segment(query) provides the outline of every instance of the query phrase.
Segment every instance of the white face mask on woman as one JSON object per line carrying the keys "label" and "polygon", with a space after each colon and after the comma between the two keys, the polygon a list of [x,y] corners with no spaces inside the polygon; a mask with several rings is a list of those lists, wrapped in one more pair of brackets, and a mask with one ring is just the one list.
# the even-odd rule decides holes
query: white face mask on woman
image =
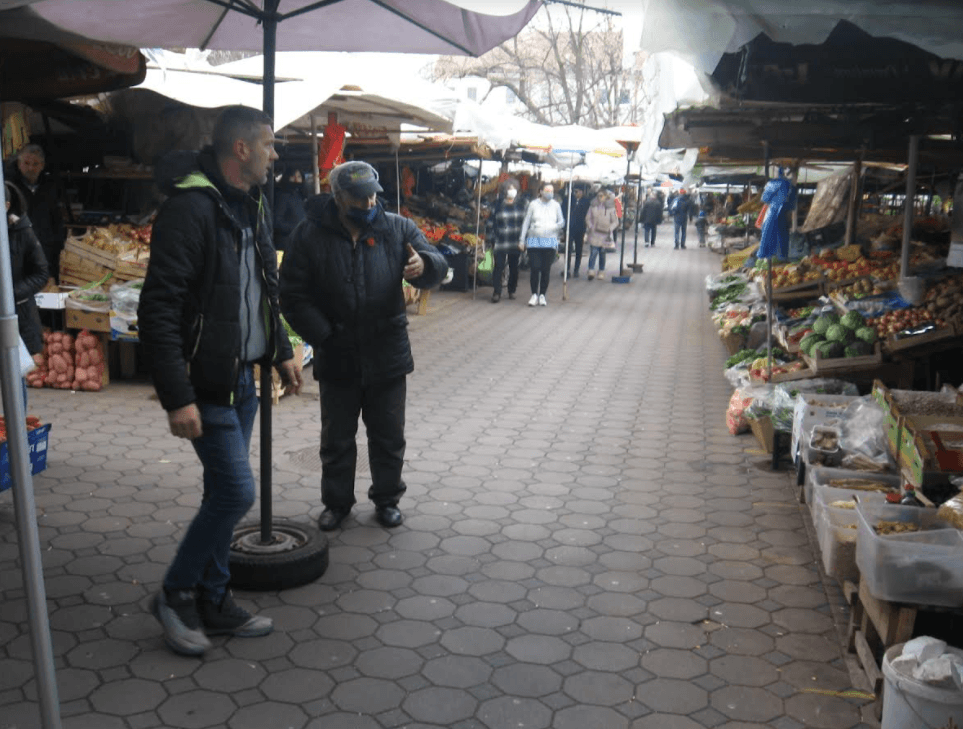
{"label": "white face mask on woman", "polygon": [[517,194],[517,190],[513,188],[509,188],[506,192],[506,198],[508,201],[512,201],[516,198]]}
{"label": "white face mask on woman", "polygon": [[541,198],[545,201],[549,201],[553,199],[554,195],[551,191],[543,191],[541,194]]}

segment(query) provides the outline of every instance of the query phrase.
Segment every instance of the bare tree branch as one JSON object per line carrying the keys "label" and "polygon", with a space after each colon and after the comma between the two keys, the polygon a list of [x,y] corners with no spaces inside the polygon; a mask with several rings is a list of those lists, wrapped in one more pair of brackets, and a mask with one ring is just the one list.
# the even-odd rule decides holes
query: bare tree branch
{"label": "bare tree branch", "polygon": [[437,80],[477,77],[487,80],[493,88],[509,88],[525,109],[521,115],[543,124],[581,124],[598,128],[640,121],[650,104],[652,95],[648,90],[639,59],[624,68],[622,34],[609,15],[600,18],[597,13],[568,6],[545,5],[525,32],[478,58],[443,57],[434,65],[433,78]]}

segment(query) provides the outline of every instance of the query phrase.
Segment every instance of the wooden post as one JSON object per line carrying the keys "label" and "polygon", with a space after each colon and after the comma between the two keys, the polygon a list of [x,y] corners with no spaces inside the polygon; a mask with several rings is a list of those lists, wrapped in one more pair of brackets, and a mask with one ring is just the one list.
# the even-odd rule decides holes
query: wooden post
{"label": "wooden post", "polygon": [[854,243],[858,218],[861,186],[860,182],[863,152],[861,151],[859,156],[854,163],[853,172],[853,180],[850,192],[850,196],[847,214],[845,236],[844,240],[846,245],[850,245]]}

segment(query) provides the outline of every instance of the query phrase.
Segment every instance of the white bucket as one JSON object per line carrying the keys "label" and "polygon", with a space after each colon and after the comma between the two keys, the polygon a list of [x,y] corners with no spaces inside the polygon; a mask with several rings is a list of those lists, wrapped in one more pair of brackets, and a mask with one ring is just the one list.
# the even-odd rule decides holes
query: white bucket
{"label": "white bucket", "polygon": [[[885,679],[881,729],[947,729],[954,726],[951,721],[958,727],[963,727],[963,692],[935,687],[899,673],[891,665],[891,661],[900,656],[904,643],[889,648],[885,653],[882,668]],[[947,648],[948,652],[961,653],[955,649]]]}

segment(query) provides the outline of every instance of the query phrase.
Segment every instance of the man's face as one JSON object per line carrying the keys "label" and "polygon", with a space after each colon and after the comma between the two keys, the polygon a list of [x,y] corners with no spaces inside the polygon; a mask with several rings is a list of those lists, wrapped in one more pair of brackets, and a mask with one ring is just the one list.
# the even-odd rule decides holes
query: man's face
{"label": "man's face", "polygon": [[576,200],[580,200],[583,196],[584,192],[581,188],[575,188],[574,191],[574,196]]}
{"label": "man's face", "polygon": [[360,195],[360,196],[351,193],[346,190],[341,190],[336,197],[336,202],[341,212],[346,213],[351,209],[355,209],[367,212],[375,207],[377,203],[377,194],[373,193],[369,196]]}
{"label": "man's face", "polygon": [[272,128],[264,123],[256,136],[249,142],[245,142],[243,146],[242,170],[246,181],[253,185],[266,183],[272,162],[279,158],[274,146],[274,134]]}
{"label": "man's face", "polygon": [[44,168],[44,161],[39,155],[31,153],[26,153],[19,156],[17,162],[19,170],[26,180],[31,184],[36,184],[40,175]]}

